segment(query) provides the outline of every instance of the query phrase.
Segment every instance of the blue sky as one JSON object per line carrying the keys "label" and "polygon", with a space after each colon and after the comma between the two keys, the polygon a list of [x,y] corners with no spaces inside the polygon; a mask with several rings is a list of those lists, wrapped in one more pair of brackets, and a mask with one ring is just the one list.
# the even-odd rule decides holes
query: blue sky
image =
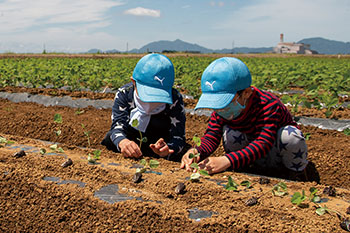
{"label": "blue sky", "polygon": [[141,47],[148,43],[155,41],[180,39],[190,43],[194,43],[212,49],[217,49],[237,47],[268,47],[275,46],[279,41],[279,33],[284,33],[285,42],[296,42],[304,38],[319,37],[346,42],[350,42],[350,0],[296,0],[292,1],[280,0],[191,0],[27,0],[0,0],[0,52],[42,52],[44,46],[47,51],[66,52],[84,52],[92,48],[96,48],[104,50],[113,49],[123,51]]}

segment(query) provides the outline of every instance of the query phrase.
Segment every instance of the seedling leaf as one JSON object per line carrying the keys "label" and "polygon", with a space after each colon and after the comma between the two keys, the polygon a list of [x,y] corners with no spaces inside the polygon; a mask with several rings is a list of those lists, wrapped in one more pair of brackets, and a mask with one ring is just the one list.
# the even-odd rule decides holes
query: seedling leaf
{"label": "seedling leaf", "polygon": [[46,149],[44,148],[42,148],[39,150],[40,154],[44,155],[46,153]]}
{"label": "seedling leaf", "polygon": [[201,139],[199,137],[195,136],[194,135],[193,140],[196,145],[196,146],[200,146],[201,144]]}
{"label": "seedling leaf", "polygon": [[322,206],[316,209],[316,213],[321,216],[330,210],[325,206],[323,208]]}
{"label": "seedling leaf", "polygon": [[226,186],[225,187],[226,190],[231,190],[236,191],[237,189],[238,184],[235,182],[234,181],[230,175],[228,178],[228,182]]}
{"label": "seedling leaf", "polygon": [[101,151],[99,150],[95,150],[93,151],[94,157],[94,159],[99,160],[100,159]]}
{"label": "seedling leaf", "polygon": [[245,187],[249,189],[250,187],[251,189],[251,182],[249,181],[243,181],[239,184],[242,186],[247,186]]}
{"label": "seedling leaf", "polygon": [[60,136],[61,134],[61,130],[57,130],[56,132],[55,130],[56,136]]}
{"label": "seedling leaf", "polygon": [[189,166],[192,168],[199,169],[199,167],[197,163],[193,163]]}
{"label": "seedling leaf", "polygon": [[291,201],[292,203],[297,205],[299,206],[303,201],[307,199],[305,195],[305,193],[303,189],[302,194],[298,192],[295,192],[292,197]]}
{"label": "seedling leaf", "polygon": [[287,193],[287,187],[285,183],[284,182],[280,182],[278,183],[273,187],[272,192],[275,196],[281,196],[279,197],[286,195]]}
{"label": "seedling leaf", "polygon": [[146,143],[147,141],[147,137],[143,137],[141,140],[141,142],[142,142]]}
{"label": "seedling leaf", "polygon": [[200,174],[198,173],[192,173],[190,177],[190,180],[194,181],[198,181],[200,177]]}
{"label": "seedling leaf", "polygon": [[60,146],[58,149],[57,147],[57,152],[60,153],[64,153],[64,151]]}
{"label": "seedling leaf", "polygon": [[56,113],[54,116],[54,122],[57,123],[62,123],[63,122],[61,114]]}
{"label": "seedling leaf", "polygon": [[209,176],[209,175],[208,171],[202,169],[200,170],[199,171],[200,175],[205,176]]}
{"label": "seedling leaf", "polygon": [[136,119],[133,120],[131,125],[136,128],[139,124],[138,120]]}
{"label": "seedling leaf", "polygon": [[[343,131],[345,135],[350,136],[350,128],[345,128],[347,129],[343,129],[345,130]],[[350,106],[350,105],[349,104],[349,106]]]}
{"label": "seedling leaf", "polygon": [[50,146],[50,149],[54,151],[56,151],[58,146],[56,145],[58,144],[54,144]]}
{"label": "seedling leaf", "polygon": [[196,157],[195,154],[191,153],[189,155],[190,160],[191,159]]}
{"label": "seedling leaf", "polygon": [[150,169],[151,168],[155,168],[159,166],[159,162],[156,160],[152,160],[152,158],[149,162]]}
{"label": "seedling leaf", "polygon": [[146,166],[147,165],[147,161],[145,159],[141,159],[140,162],[141,165]]}
{"label": "seedling leaf", "polygon": [[88,162],[95,164],[96,162],[96,160],[90,156],[92,155],[90,153],[88,156]]}

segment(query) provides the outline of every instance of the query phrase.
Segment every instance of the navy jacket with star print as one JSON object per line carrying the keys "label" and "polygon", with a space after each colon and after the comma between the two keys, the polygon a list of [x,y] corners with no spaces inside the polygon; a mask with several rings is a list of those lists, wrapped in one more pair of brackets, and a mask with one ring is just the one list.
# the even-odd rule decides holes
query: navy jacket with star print
{"label": "navy jacket with star print", "polygon": [[[142,133],[142,137],[147,137],[147,142],[141,144],[142,155],[158,157],[149,147],[149,145],[156,142],[159,138],[163,138],[170,148],[175,151],[167,158],[171,160],[177,160],[181,159],[179,155],[185,145],[185,123],[186,119],[183,101],[181,94],[175,89],[173,87],[172,92],[173,105],[166,104],[166,108],[159,114],[152,115],[146,130],[145,133]],[[120,151],[118,145],[120,141],[126,138],[134,141],[139,144],[138,138],[140,138],[140,133],[129,124],[131,110],[135,109],[133,91],[134,93],[134,87],[132,83],[129,83],[119,88],[115,96],[114,105],[112,109],[112,123],[111,128],[108,134],[110,139],[116,147],[114,150]]]}
{"label": "navy jacket with star print", "polygon": [[234,119],[229,121],[223,118],[214,111],[212,112],[207,129],[204,135],[201,139],[201,145],[196,149],[199,151],[201,160],[206,158],[217,149],[220,143],[223,132],[223,126],[226,125],[232,129],[247,134],[252,140],[246,147],[240,150],[224,154],[230,160],[232,169],[236,169],[252,163],[256,160],[263,157],[270,151],[276,139],[278,129],[284,126],[291,125],[298,127],[287,108],[284,105],[277,97],[267,91],[263,91],[253,86],[253,92],[247,107],[248,111]]}

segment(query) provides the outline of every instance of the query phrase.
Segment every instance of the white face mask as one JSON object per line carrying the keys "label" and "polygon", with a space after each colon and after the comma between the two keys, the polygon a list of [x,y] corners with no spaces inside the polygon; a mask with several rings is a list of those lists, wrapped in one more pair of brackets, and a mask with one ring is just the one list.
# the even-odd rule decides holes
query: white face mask
{"label": "white face mask", "polygon": [[136,91],[134,91],[134,96],[135,104],[139,111],[145,114],[149,115],[153,115],[159,113],[164,110],[166,105],[165,103],[149,102],[143,102],[138,95]]}
{"label": "white face mask", "polygon": [[130,114],[130,119],[129,124],[132,125],[133,119],[137,119],[139,124],[136,128],[136,129],[142,131],[140,132],[145,132],[149,123],[151,116],[152,115],[157,114],[161,112],[166,108],[166,104],[164,103],[155,103],[145,102],[141,101],[135,90],[134,93],[134,99],[136,107],[136,108],[131,111]]}

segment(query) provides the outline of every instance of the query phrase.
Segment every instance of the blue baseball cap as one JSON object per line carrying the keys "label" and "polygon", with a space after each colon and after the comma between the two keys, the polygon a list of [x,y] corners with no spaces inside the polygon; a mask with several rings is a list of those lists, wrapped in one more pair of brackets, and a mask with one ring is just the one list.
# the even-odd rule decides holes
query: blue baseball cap
{"label": "blue baseball cap", "polygon": [[226,107],[232,100],[235,96],[237,92],[246,88],[250,86],[252,81],[250,72],[247,66],[243,62],[236,58],[230,57],[224,57],[216,60],[211,63],[204,71],[201,78],[201,86],[202,94],[195,108],[196,109],[202,108],[221,109]]}
{"label": "blue baseball cap", "polygon": [[141,100],[145,102],[156,102],[172,104],[172,88],[174,81],[175,74],[173,65],[171,61],[166,56],[159,54],[148,54],[140,59],[136,65],[134,69],[132,77],[136,82],[136,86],[138,94]]}

